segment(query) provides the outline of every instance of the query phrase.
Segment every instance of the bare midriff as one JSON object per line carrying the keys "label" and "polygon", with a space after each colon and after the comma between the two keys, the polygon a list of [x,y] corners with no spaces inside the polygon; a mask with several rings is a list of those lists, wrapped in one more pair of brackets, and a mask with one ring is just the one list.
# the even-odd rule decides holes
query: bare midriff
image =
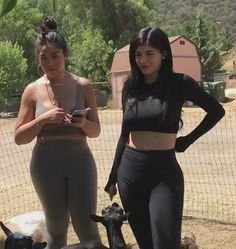
{"label": "bare midriff", "polygon": [[177,134],[175,133],[163,133],[159,132],[141,131],[132,131],[134,132],[130,132],[129,141],[129,146],[140,150],[169,150],[174,148]]}
{"label": "bare midriff", "polygon": [[58,136],[39,136],[37,137],[37,141],[43,143],[49,141],[75,141],[86,142],[86,136],[82,135],[62,135]]}

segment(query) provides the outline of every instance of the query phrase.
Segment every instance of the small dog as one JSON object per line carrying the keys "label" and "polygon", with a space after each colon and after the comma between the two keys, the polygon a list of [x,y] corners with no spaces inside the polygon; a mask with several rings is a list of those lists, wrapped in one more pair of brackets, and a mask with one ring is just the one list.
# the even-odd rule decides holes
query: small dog
{"label": "small dog", "polygon": [[45,242],[34,242],[31,236],[28,236],[21,233],[14,233],[9,229],[1,222],[0,221],[0,225],[7,237],[5,241],[5,249],[44,249],[47,245],[47,243]]}
{"label": "small dog", "polygon": [[196,239],[195,235],[191,232],[190,237],[186,236],[182,238],[181,239],[181,249],[198,249],[198,246],[196,244]]}

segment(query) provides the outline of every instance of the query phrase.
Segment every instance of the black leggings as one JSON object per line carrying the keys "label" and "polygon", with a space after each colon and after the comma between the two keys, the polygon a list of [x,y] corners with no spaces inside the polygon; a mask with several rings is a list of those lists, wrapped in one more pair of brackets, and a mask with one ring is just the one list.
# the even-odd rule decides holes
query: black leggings
{"label": "black leggings", "polygon": [[140,249],[179,249],[180,245],[182,218],[183,204],[184,186],[183,175],[180,167],[176,159],[174,150],[152,151],[140,151],[126,146],[118,171],[118,186],[122,204],[126,212],[129,212],[129,222],[132,230],[139,245]]}

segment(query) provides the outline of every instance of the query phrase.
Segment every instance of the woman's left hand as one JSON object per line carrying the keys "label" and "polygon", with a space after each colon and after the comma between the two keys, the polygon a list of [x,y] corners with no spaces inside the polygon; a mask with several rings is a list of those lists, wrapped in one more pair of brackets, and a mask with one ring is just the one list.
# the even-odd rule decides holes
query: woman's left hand
{"label": "woman's left hand", "polygon": [[71,121],[70,125],[76,127],[80,128],[84,126],[85,124],[87,115],[90,110],[90,108],[86,108],[85,111],[85,113],[80,117],[72,117],[71,115]]}
{"label": "woman's left hand", "polygon": [[176,152],[183,152],[189,147],[191,143],[190,144],[189,140],[187,136],[180,136],[182,137],[178,137],[176,140],[175,148]]}

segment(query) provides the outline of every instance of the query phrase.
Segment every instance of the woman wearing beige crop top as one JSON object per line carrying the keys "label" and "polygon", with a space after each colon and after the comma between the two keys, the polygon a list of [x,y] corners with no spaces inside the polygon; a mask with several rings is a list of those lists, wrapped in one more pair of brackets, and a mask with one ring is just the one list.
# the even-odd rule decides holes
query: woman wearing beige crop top
{"label": "woman wearing beige crop top", "polygon": [[[16,144],[20,145],[28,143],[37,138],[32,154],[30,166],[30,170],[33,183],[45,213],[46,223],[51,238],[48,242],[48,249],[57,249],[66,245],[67,230],[70,216],[72,221],[73,227],[80,241],[100,241],[98,230],[96,224],[90,220],[89,213],[96,213],[97,189],[97,173],[94,159],[86,141],[86,137],[97,137],[100,132],[100,125],[98,117],[96,103],[93,89],[89,80],[67,72],[65,68],[65,60],[68,54],[67,46],[63,37],[56,31],[57,25],[55,21],[52,17],[46,17],[41,28],[41,32],[38,36],[36,42],[36,50],[43,76],[35,82],[30,84],[26,87],[22,96],[21,104],[16,123],[14,136]],[[83,109],[85,113],[80,117],[72,117],[73,110]]]}

